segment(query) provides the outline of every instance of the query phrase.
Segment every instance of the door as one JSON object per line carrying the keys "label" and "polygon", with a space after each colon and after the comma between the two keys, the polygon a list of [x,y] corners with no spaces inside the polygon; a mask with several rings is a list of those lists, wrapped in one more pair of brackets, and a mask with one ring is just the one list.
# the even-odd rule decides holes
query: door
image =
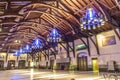
{"label": "door", "polygon": [[2,60],[0,60],[0,69],[4,69],[4,61]]}
{"label": "door", "polygon": [[24,69],[25,67],[25,60],[20,60],[18,66],[19,69]]}
{"label": "door", "polygon": [[78,64],[78,70],[85,71],[88,69],[87,56],[80,56],[82,57],[78,57],[78,62],[77,60]]}
{"label": "door", "polygon": [[14,69],[15,67],[15,60],[9,60],[8,63],[7,68],[10,69]]}
{"label": "door", "polygon": [[99,71],[98,60],[97,58],[92,58],[92,62],[93,72],[98,72]]}

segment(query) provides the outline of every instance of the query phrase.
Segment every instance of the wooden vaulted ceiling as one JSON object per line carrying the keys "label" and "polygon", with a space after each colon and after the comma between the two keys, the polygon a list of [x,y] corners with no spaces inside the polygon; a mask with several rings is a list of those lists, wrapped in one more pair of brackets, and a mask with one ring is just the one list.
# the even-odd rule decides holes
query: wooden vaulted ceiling
{"label": "wooden vaulted ceiling", "polygon": [[[62,40],[68,39],[67,40],[71,39],[71,37],[73,37],[72,39],[75,39],[79,37],[75,34],[79,34],[82,37],[86,37],[97,34],[101,32],[106,31],[111,29],[115,29],[117,26],[119,29],[120,21],[120,5],[118,1],[116,0],[1,0],[0,3],[0,27],[2,30],[0,33],[0,51],[7,51],[9,47],[11,51],[11,52],[17,49],[18,49],[26,44],[31,44],[32,40],[36,38],[40,38],[45,41],[47,40],[47,36],[52,29],[55,28],[60,31],[63,36],[66,37],[66,38]],[[86,9],[88,9],[90,7],[94,8],[96,12],[99,12],[104,15],[106,21],[104,25],[99,28],[92,30],[82,30],[80,24],[80,19],[85,13]],[[16,44],[15,41],[16,40],[20,40],[21,42],[20,44]]]}

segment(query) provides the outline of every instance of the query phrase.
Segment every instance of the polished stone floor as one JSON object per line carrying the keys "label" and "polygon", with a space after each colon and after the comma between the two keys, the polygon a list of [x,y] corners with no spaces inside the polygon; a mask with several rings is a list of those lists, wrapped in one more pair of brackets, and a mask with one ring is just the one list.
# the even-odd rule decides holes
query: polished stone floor
{"label": "polished stone floor", "polygon": [[54,71],[41,70],[31,69],[27,69],[23,70],[10,70],[0,71],[0,80],[71,80],[73,78],[76,80],[104,80],[102,76],[97,73],[89,72],[75,72],[61,71],[56,71],[58,72]]}

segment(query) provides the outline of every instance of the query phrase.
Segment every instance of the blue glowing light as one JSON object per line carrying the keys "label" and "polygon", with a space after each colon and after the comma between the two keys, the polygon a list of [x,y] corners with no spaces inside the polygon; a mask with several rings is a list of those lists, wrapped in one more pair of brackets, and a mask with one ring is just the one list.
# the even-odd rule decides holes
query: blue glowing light
{"label": "blue glowing light", "polygon": [[61,37],[57,30],[55,29],[54,28],[48,36],[48,39],[46,39],[50,42],[59,42],[60,41],[60,37]]}
{"label": "blue glowing light", "polygon": [[26,45],[26,50],[29,50],[30,48],[30,46],[28,45]]}
{"label": "blue glowing light", "polygon": [[42,41],[39,39],[34,40],[34,43],[32,44],[32,48],[41,48],[42,46]]}
{"label": "blue glowing light", "polygon": [[21,48],[19,51],[20,55],[21,54],[23,53],[23,49]]}
{"label": "blue glowing light", "polygon": [[17,50],[13,55],[14,56],[19,56],[19,54]]}
{"label": "blue glowing light", "polygon": [[95,12],[93,8],[92,8],[88,9],[88,11],[86,13],[86,18],[91,20],[94,19],[95,15]]}
{"label": "blue glowing light", "polygon": [[105,20],[104,22],[103,17],[101,13],[96,13],[94,9],[93,8],[89,8],[86,12],[86,13],[81,20],[81,28],[84,29],[88,29],[88,30],[92,29],[96,29],[98,26],[98,28],[102,25],[104,25]]}
{"label": "blue glowing light", "polygon": [[31,52],[31,50],[30,45],[26,45],[24,48],[24,52]]}
{"label": "blue glowing light", "polygon": [[56,37],[59,35],[57,30],[55,29],[53,29],[50,34],[51,36]]}
{"label": "blue glowing light", "polygon": [[39,39],[36,39],[36,45],[39,45],[40,42]]}
{"label": "blue glowing light", "polygon": [[18,55],[18,52],[16,50],[15,55]]}

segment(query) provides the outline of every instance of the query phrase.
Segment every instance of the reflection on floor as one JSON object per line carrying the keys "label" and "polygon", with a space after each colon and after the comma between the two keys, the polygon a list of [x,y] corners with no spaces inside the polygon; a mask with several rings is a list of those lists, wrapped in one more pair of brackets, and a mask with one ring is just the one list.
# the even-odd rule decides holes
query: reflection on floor
{"label": "reflection on floor", "polygon": [[53,71],[38,70],[32,69],[28,70],[24,69],[26,70],[12,70],[0,71],[1,75],[0,73],[0,80],[71,80],[73,78],[76,80],[105,80],[101,77],[103,76],[100,76],[97,74],[90,72],[77,72],[73,73],[73,72],[60,71],[54,72],[56,71],[52,72]]}

